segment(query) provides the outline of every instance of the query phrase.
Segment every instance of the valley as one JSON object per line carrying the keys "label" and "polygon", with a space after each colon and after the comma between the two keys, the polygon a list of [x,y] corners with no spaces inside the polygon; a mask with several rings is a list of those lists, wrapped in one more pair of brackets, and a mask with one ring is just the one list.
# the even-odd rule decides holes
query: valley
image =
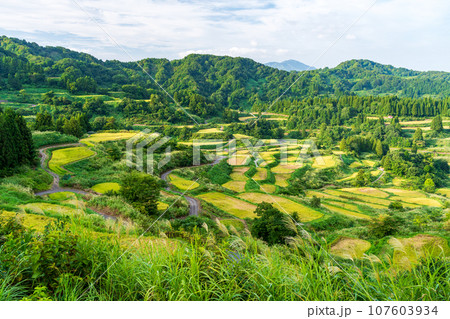
{"label": "valley", "polygon": [[99,60],[86,54],[53,47],[36,47],[25,41],[2,37],[0,57],[0,300],[411,300],[449,300],[450,183],[450,121],[447,73],[433,73],[399,69],[364,60],[346,61],[335,68],[310,70],[292,91],[274,104],[280,90],[299,73],[272,69],[248,59],[193,54],[181,60],[145,59],[145,67],[169,90],[163,93],[132,63]]}

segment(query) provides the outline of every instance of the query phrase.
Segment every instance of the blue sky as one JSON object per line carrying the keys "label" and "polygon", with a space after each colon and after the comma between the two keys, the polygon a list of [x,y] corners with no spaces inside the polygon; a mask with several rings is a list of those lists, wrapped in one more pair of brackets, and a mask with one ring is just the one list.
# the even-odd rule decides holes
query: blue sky
{"label": "blue sky", "polygon": [[[61,0],[10,1],[0,0],[0,34],[22,38],[44,45],[57,45],[92,54],[101,59],[135,60],[147,57],[178,59],[190,53],[204,53],[248,57],[260,62],[277,61],[293,59],[318,67],[333,67],[346,60],[357,58],[371,59],[378,62],[420,70],[437,70],[450,71],[450,40],[450,0],[379,0],[356,24],[352,25],[355,20],[370,7],[374,0],[266,0],[256,1],[214,0],[208,1],[186,0],[134,0],[124,1],[102,0]],[[131,58],[116,46],[103,31],[88,16],[94,17],[107,32],[130,53]],[[321,55],[351,24],[352,26],[332,48]]]}

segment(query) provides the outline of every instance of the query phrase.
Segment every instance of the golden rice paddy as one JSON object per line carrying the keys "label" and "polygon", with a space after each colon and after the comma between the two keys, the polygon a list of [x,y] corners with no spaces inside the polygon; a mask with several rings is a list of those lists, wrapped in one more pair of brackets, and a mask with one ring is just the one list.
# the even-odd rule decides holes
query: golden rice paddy
{"label": "golden rice paddy", "polygon": [[261,181],[267,179],[267,169],[258,167],[259,168],[256,168],[257,171],[253,177],[254,180],[257,181]]}
{"label": "golden rice paddy", "polygon": [[336,165],[336,163],[332,156],[321,156],[314,158],[314,162],[312,166],[314,168],[322,169],[332,167]]}
{"label": "golden rice paddy", "polygon": [[261,185],[260,186],[260,187],[263,192],[270,193],[275,193],[276,191],[276,186],[271,184],[263,184]]}
{"label": "golden rice paddy", "polygon": [[109,141],[115,141],[120,140],[129,139],[133,137],[138,134],[135,132],[119,132],[115,133],[96,133],[91,135],[87,138],[80,140],[80,142],[85,144],[89,146],[93,146],[93,143],[99,143]]}
{"label": "golden rice paddy", "polygon": [[28,209],[36,213],[40,214],[44,214],[45,211],[53,213],[61,214],[62,215],[73,215],[83,213],[83,210],[80,208],[78,209],[60,205],[48,203],[30,203],[28,204],[19,206],[22,210]]}
{"label": "golden rice paddy", "polygon": [[194,181],[188,180],[178,176],[179,175],[171,174],[169,175],[170,183],[172,184],[179,189],[182,190],[186,191],[187,190],[192,190],[200,186],[200,184]]}
{"label": "golden rice paddy", "polygon": [[245,192],[245,189],[246,181],[242,181],[232,180],[233,181],[228,181],[228,182],[222,185],[224,187],[228,189],[239,193],[244,192]]}
{"label": "golden rice paddy", "polygon": [[121,188],[119,184],[117,183],[101,183],[92,187],[92,190],[100,194],[104,194],[110,191],[119,192],[120,188]]}
{"label": "golden rice paddy", "polygon": [[386,198],[390,196],[389,194],[385,192],[374,188],[366,187],[364,188],[349,188],[339,189],[339,191],[343,191],[355,194],[358,194],[370,196],[382,198]]}
{"label": "golden rice paddy", "polygon": [[244,193],[239,195],[239,197],[254,203],[258,204],[263,202],[272,203],[274,207],[278,209],[283,212],[291,214],[297,212],[301,221],[304,222],[308,222],[322,217],[323,214],[313,209],[301,204],[286,198],[274,195],[270,195],[261,193]]}
{"label": "golden rice paddy", "polygon": [[[346,204],[338,202],[327,201],[326,203],[322,203],[322,206],[333,212],[344,215],[350,217],[362,219],[370,219],[372,218],[364,214],[358,213],[354,211],[344,208],[342,208],[350,205],[351,204]],[[328,203],[332,204],[334,205],[329,205]]]}
{"label": "golden rice paddy", "polygon": [[62,166],[84,159],[88,158],[96,154],[96,153],[88,148],[84,147],[74,147],[70,148],[59,149],[52,151],[52,156],[48,164],[49,169],[58,174],[62,175],[68,173]]}
{"label": "golden rice paddy", "polygon": [[276,179],[275,185],[282,187],[286,187],[289,185],[287,180],[291,177],[291,174],[287,173],[277,173],[279,174],[274,174],[275,176],[275,181]]}
{"label": "golden rice paddy", "polygon": [[236,198],[231,196],[216,192],[212,192],[204,194],[197,196],[201,199],[212,204],[220,209],[233,215],[239,218],[253,218],[257,215],[253,213],[256,208],[256,205],[251,204],[247,202]]}
{"label": "golden rice paddy", "polygon": [[236,181],[245,181],[248,179],[245,175],[249,168],[250,167],[242,167],[235,167],[234,166],[233,171],[230,175],[230,178]]}

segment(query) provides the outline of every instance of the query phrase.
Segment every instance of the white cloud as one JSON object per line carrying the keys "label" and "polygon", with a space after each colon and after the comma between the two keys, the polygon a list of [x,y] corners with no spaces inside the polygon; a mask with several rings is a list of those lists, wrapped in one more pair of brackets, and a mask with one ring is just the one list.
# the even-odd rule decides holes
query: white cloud
{"label": "white cloud", "polygon": [[[130,52],[133,58],[156,57],[178,58],[191,52],[251,57],[259,61],[280,60],[291,58],[297,59],[307,64],[311,63],[370,6],[373,0],[267,0],[261,1],[213,0],[209,1],[189,0],[131,0],[127,1],[97,0],[76,0],[82,8],[96,19],[107,32]],[[444,0],[380,0],[345,34],[343,38],[318,61],[315,66],[333,66],[344,60],[354,58],[367,58],[387,63],[420,69],[450,69],[446,54],[450,48],[448,40],[450,3]],[[0,31],[8,35],[23,35],[26,39],[47,45],[57,44],[91,53],[101,58],[130,59],[109,40],[107,35],[71,0],[38,0],[26,2],[0,1]],[[433,59],[429,59],[430,48],[433,48]]]}

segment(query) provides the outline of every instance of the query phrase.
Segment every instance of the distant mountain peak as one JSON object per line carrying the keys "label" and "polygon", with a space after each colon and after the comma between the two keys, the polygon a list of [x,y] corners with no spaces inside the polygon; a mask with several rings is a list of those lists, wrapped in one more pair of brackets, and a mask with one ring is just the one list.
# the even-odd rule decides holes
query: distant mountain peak
{"label": "distant mountain peak", "polygon": [[292,59],[281,62],[271,62],[265,63],[265,65],[271,67],[286,71],[297,71],[314,70],[315,68],[311,66],[309,66],[301,62]]}

